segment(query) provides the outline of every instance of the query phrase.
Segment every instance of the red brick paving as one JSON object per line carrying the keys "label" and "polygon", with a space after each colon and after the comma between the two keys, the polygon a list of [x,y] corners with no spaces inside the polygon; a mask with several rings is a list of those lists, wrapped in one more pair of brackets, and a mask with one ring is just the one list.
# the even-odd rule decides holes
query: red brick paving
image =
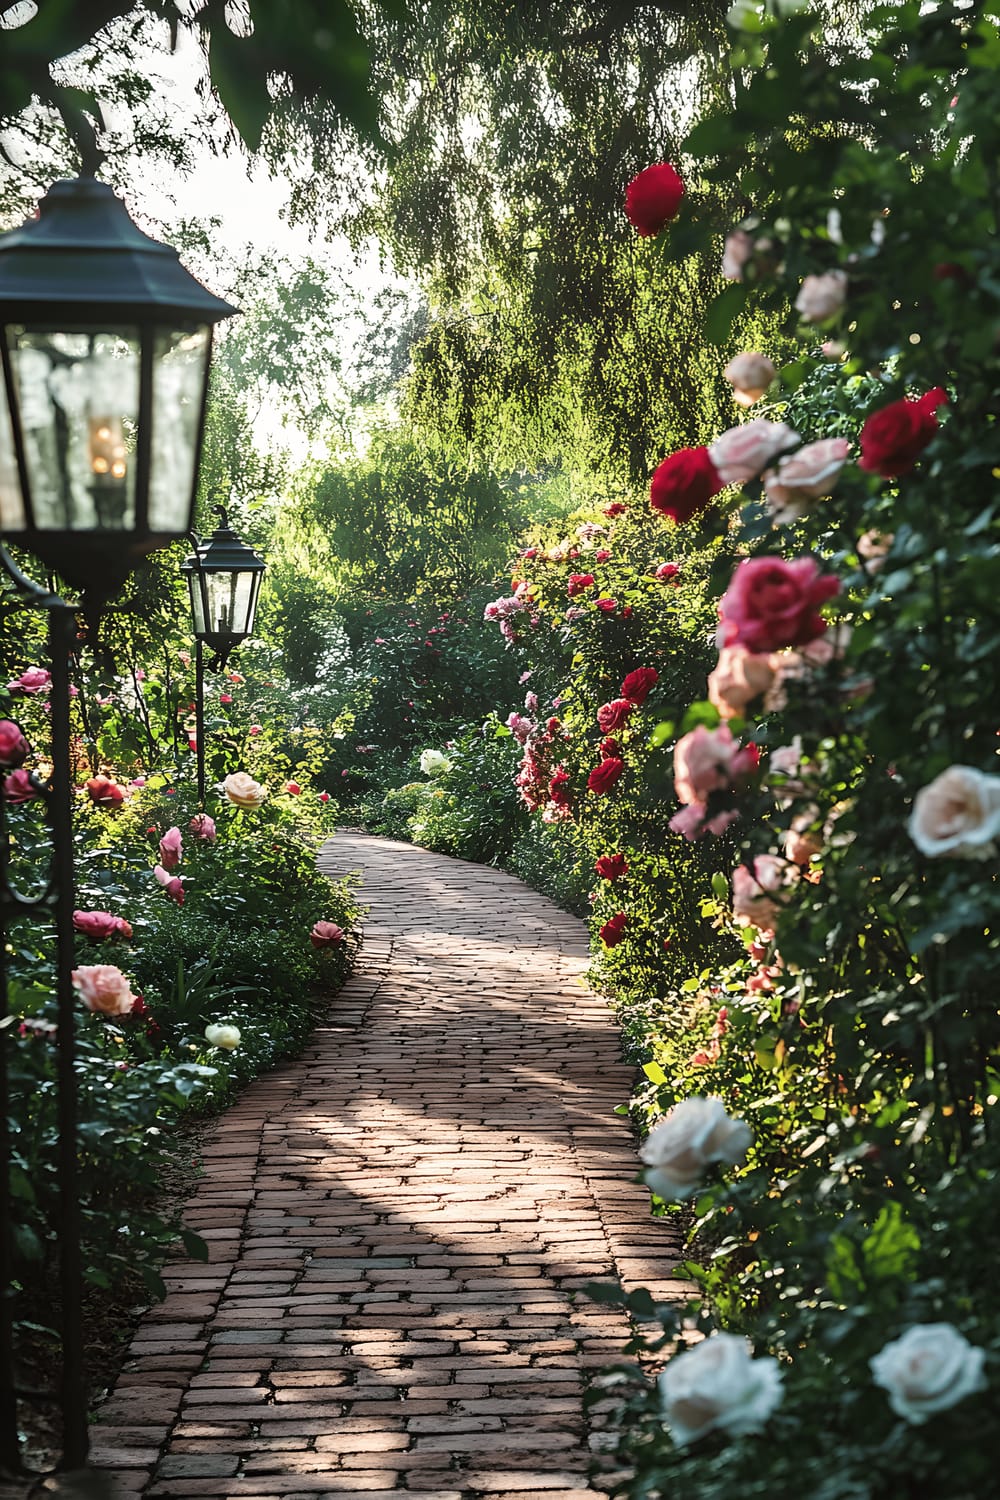
{"label": "red brick paving", "polygon": [[254,1084],[215,1127],[204,1153],[205,1175],[185,1217],[211,1246],[208,1265],[182,1262],[167,1268],[168,1299],[145,1315],[95,1433],[93,1463],[115,1472],[120,1496],[292,1499],[419,1493],[423,1500],[566,1500],[599,1494],[590,1481],[602,1440],[583,1417],[582,1392],[589,1373],[616,1359],[629,1333],[622,1315],[577,1295],[586,1282],[611,1276],[670,1295],[678,1286],[664,1279],[678,1252],[667,1225],[650,1219],[628,1127],[612,1110],[629,1096],[633,1070],[620,1062],[618,1036],[605,1002],[584,987],[587,947],[584,925],[508,875],[397,843],[341,832],[321,851],[320,866],[332,875],[361,870],[369,909],[359,964],[301,1058]]}

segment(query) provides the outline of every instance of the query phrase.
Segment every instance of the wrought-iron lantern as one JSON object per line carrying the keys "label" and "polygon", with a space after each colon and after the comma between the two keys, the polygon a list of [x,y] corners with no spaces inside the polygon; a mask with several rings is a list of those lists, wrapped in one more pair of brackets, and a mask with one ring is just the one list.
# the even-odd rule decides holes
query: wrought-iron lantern
{"label": "wrought-iron lantern", "polygon": [[180,566],[188,581],[195,637],[199,643],[208,646],[215,654],[215,667],[222,667],[233,648],[252,634],[262,576],[266,566],[263,560],[230,529],[226,510],[222,505],[214,507],[220,516],[220,524],[210,537],[197,543],[195,552]]}
{"label": "wrought-iron lantern", "polygon": [[0,534],[26,548],[77,588],[98,599],[110,597],[142,556],[190,532],[203,431],[213,325],[237,310],[209,292],[181,266],[177,251],[142,233],[110,187],[91,178],[55,182],[39,205],[37,217],[0,237],[0,352],[5,400],[0,401]]}

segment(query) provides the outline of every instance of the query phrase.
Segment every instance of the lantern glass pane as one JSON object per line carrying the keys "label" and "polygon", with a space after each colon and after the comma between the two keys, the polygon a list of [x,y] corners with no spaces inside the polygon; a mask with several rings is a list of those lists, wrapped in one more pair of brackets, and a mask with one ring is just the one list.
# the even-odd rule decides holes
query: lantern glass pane
{"label": "lantern glass pane", "polygon": [[37,529],[62,531],[129,530],[135,525],[135,445],[139,407],[140,345],[138,329],[59,331],[31,326],[12,326],[9,331],[9,350],[23,438],[34,521]]}
{"label": "lantern glass pane", "polygon": [[149,495],[149,527],[152,532],[182,536],[190,529],[204,392],[210,346],[210,329],[206,325],[193,331],[179,332],[158,331],[154,337],[152,450]]}
{"label": "lantern glass pane", "polygon": [[[6,533],[23,531],[25,523],[24,506],[16,460],[11,419],[8,402],[5,398],[0,400],[0,532]],[[0,377],[0,389],[2,389],[2,377]]]}
{"label": "lantern glass pane", "polygon": [[209,599],[209,618],[207,624],[208,631],[213,634],[242,636],[248,634],[252,624],[251,613],[256,594],[257,573],[248,571],[228,572],[206,572],[205,578]]}

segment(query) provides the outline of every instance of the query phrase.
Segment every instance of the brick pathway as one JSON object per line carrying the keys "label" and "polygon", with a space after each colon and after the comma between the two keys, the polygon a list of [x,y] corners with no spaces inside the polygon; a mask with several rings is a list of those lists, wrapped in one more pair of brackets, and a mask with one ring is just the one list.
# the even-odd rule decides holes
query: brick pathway
{"label": "brick pathway", "polygon": [[267,1497],[294,1500],[420,1491],[424,1500],[573,1500],[597,1493],[587,1480],[602,1438],[586,1429],[581,1394],[588,1372],[616,1359],[628,1334],[623,1317],[576,1294],[588,1281],[609,1275],[671,1295],[677,1284],[663,1280],[677,1253],[666,1224],[650,1220],[627,1123],[612,1110],[628,1096],[633,1071],[619,1062],[618,1036],[605,1003],[582,986],[587,950],[583,925],[508,875],[385,840],[341,832],[321,851],[321,867],[333,875],[360,869],[370,907],[359,964],[301,1058],[252,1085],[213,1130],[204,1153],[206,1173],[185,1217],[212,1247],[210,1264],[180,1263],[167,1268],[168,1300],[145,1315],[95,1435],[94,1462],[115,1471],[122,1496]]}

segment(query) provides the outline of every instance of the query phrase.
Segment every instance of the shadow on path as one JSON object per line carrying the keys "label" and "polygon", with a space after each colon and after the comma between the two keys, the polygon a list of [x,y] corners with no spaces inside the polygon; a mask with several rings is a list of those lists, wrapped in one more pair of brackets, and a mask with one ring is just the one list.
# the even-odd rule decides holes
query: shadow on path
{"label": "shadow on path", "polygon": [[210,1263],[168,1268],[169,1299],[143,1318],[116,1390],[102,1409],[94,1461],[115,1472],[122,1496],[308,1498],[418,1491],[427,1500],[573,1500],[600,1493],[591,1480],[602,1437],[583,1418],[582,1391],[589,1370],[614,1361],[629,1334],[623,1315],[578,1295],[588,1281],[610,1277],[669,1296],[683,1289],[664,1277],[679,1253],[668,1224],[650,1219],[627,1123],[612,1112],[630,1093],[632,1069],[620,1063],[618,1036],[605,1002],[585,987],[585,927],[509,875],[388,841],[341,832],[321,850],[320,867],[334,876],[360,870],[369,911],[359,963],[301,1058],[252,1085],[214,1129],[204,1154],[206,1174],[185,1218],[211,1245]]}

